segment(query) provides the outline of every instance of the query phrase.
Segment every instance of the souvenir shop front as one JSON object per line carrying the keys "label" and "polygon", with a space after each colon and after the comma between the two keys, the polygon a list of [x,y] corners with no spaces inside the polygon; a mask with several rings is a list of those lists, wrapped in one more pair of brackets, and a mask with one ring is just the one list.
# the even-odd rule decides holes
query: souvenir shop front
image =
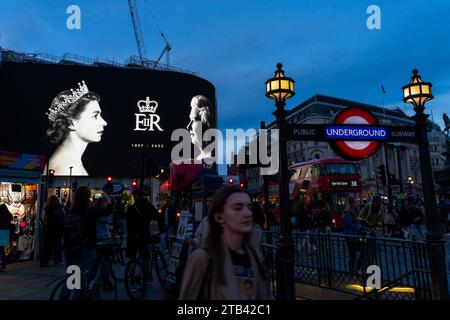
{"label": "souvenir shop front", "polygon": [[37,242],[38,238],[39,214],[41,211],[41,193],[44,191],[41,178],[41,174],[46,161],[43,156],[0,151],[0,205],[5,204],[12,216],[9,244],[5,246],[5,251],[8,256],[8,263],[29,260],[36,260],[39,246]]}

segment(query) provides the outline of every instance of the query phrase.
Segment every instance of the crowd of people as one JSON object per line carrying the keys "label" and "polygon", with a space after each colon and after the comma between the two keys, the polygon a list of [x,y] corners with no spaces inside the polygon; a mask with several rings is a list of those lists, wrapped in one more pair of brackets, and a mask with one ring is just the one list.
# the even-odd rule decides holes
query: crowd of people
{"label": "crowd of people", "polygon": [[[393,237],[412,240],[425,240],[425,222],[424,209],[418,197],[411,196],[401,202],[395,207],[389,210],[389,205],[382,202],[382,198],[378,195],[374,195],[370,201],[361,206],[356,201],[353,195],[349,194],[346,198],[345,204],[340,213],[343,217],[342,230],[344,234],[355,235],[356,233],[360,234],[383,235],[386,237]],[[293,221],[293,228],[299,231],[316,230],[323,232],[330,232],[333,228],[335,212],[332,205],[325,205],[318,209],[313,210],[313,206],[300,202],[297,206]],[[450,212],[450,201],[442,197],[437,203],[439,224],[441,225],[441,232],[445,233],[449,232]]]}
{"label": "crowd of people", "polygon": [[[177,296],[181,299],[272,299],[262,253],[262,233],[266,220],[261,207],[251,200],[250,195],[243,189],[227,186],[207,195],[206,200],[207,213],[186,240],[189,251],[183,264]],[[170,248],[170,240],[176,234],[177,216],[175,205],[170,198],[165,201],[161,209],[157,210],[141,189],[133,189],[131,200],[125,201],[120,197],[111,198],[104,193],[94,195],[89,187],[78,187],[71,204],[61,202],[56,195],[49,196],[42,215],[43,237],[40,260],[42,266],[47,266],[52,259],[54,264],[77,265],[88,268],[88,262],[101,255],[110,266],[113,253],[112,246],[107,243],[115,237],[119,237],[129,259],[145,257],[152,234],[152,225],[157,226],[161,252],[167,255]],[[425,216],[417,200],[411,197],[396,210],[389,210],[378,194],[362,207],[353,196],[349,195],[346,199],[343,211],[343,233],[348,236],[358,236],[363,235],[392,237],[396,235],[405,239],[425,240]],[[313,211],[312,207],[301,203],[295,212],[295,228],[300,231],[317,230],[321,232],[331,232],[331,206],[324,206],[319,210]],[[448,202],[442,199],[439,203],[439,216],[446,233],[448,217]],[[359,250],[357,245],[349,240],[350,270],[358,269],[354,264]],[[0,222],[0,228],[8,224],[6,215]],[[5,259],[2,255],[2,271],[6,265]]]}
{"label": "crowd of people", "polygon": [[[262,231],[261,227],[264,221],[264,216],[258,204],[252,202],[250,196],[245,190],[228,186],[208,195],[207,200],[208,213],[204,217],[195,233],[186,239],[190,249],[184,267],[177,296],[182,299],[267,299],[272,297],[268,284],[267,274],[264,267],[261,246]],[[90,267],[88,262],[100,254],[110,262],[112,253],[108,246],[98,245],[112,238],[113,231],[126,240],[126,256],[130,259],[136,259],[137,255],[145,255],[146,248],[150,240],[150,224],[156,221],[159,229],[161,251],[167,254],[170,237],[175,234],[177,221],[176,211],[173,203],[170,199],[166,200],[161,210],[157,210],[140,189],[133,190],[131,202],[126,203],[119,197],[112,199],[104,193],[95,195],[93,200],[90,188],[78,187],[70,207],[60,202],[59,198],[53,195],[48,198],[42,218],[44,237],[40,256],[41,266],[47,266],[52,259],[54,264],[79,265],[82,269]]]}
{"label": "crowd of people", "polygon": [[58,265],[64,260],[67,265],[78,264],[95,256],[97,243],[105,243],[113,238],[113,233],[118,234],[126,249],[127,256],[133,258],[145,247],[149,240],[149,226],[152,221],[157,222],[161,236],[161,249],[166,250],[168,238],[175,233],[176,215],[175,209],[171,204],[169,198],[160,215],[141,189],[133,189],[131,201],[124,202],[120,196],[112,199],[105,193],[96,194],[92,200],[92,191],[87,187],[81,187],[76,190],[72,205],[63,204],[56,195],[49,196],[42,215],[43,235],[43,240],[40,257],[41,266],[48,265],[51,258],[54,264]]}

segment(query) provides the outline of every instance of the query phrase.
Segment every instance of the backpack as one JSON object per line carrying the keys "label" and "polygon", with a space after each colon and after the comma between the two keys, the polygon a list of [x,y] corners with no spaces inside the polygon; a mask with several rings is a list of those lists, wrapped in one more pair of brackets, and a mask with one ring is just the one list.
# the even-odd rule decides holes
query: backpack
{"label": "backpack", "polygon": [[71,211],[64,217],[64,226],[63,235],[64,245],[65,249],[71,249],[78,248],[82,246],[83,235],[82,228],[82,215],[72,211]]}

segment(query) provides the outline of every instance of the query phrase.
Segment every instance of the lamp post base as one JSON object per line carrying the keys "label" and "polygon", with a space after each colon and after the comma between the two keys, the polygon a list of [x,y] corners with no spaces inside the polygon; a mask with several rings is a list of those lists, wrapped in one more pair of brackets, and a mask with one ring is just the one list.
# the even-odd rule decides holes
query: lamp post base
{"label": "lamp post base", "polygon": [[441,300],[449,300],[449,288],[446,276],[447,272],[445,254],[445,242],[441,234],[427,233],[426,236],[426,241],[428,250],[430,265],[432,272],[431,276],[432,278],[434,298]]}
{"label": "lamp post base", "polygon": [[278,290],[278,299],[283,300],[295,300],[296,295],[295,292],[295,280],[294,276],[295,256],[294,242],[292,236],[287,236],[280,235],[278,246],[278,254],[279,260],[278,273],[279,273],[277,278],[278,280],[277,286]]}

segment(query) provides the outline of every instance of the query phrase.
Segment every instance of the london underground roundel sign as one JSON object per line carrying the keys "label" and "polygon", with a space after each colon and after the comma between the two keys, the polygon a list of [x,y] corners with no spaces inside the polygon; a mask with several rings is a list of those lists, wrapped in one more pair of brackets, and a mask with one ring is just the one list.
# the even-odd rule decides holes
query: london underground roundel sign
{"label": "london underground roundel sign", "polygon": [[350,160],[358,160],[370,157],[377,151],[380,146],[382,140],[387,140],[388,134],[385,128],[378,126],[378,121],[374,115],[365,109],[359,108],[348,108],[339,112],[335,117],[333,124],[339,126],[328,125],[325,129],[325,136],[330,139],[330,145],[335,152],[343,158]]}

